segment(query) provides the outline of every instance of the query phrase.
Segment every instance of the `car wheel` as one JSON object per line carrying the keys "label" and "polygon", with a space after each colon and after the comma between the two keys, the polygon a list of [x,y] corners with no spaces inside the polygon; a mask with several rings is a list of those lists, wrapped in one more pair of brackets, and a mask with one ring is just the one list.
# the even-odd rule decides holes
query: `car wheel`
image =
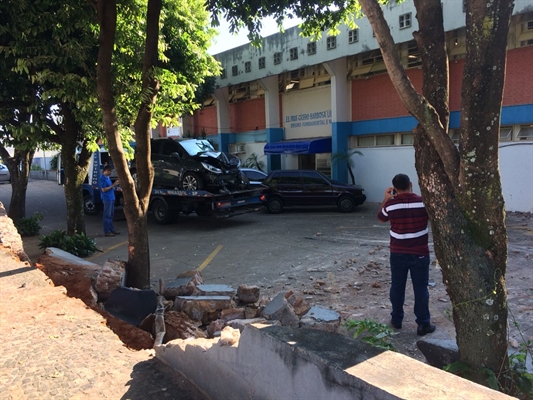
{"label": "car wheel", "polygon": [[343,195],[338,201],[337,205],[340,211],[346,213],[352,212],[354,210],[355,206],[355,201],[349,196]]}
{"label": "car wheel", "polygon": [[151,209],[152,207],[153,216],[157,223],[164,225],[171,223],[173,219],[172,213],[169,209],[168,205],[165,201],[160,199],[156,199],[153,203]]}
{"label": "car wheel", "polygon": [[87,215],[97,215],[101,212],[101,207],[97,205],[89,194],[85,194],[83,200],[84,213]]}
{"label": "car wheel", "polygon": [[273,214],[277,214],[282,212],[283,210],[283,203],[281,199],[276,197],[272,198],[267,201],[267,209],[269,213]]}
{"label": "car wheel", "polygon": [[204,185],[202,180],[196,173],[192,172],[186,172],[183,177],[182,182],[182,186],[183,190],[202,190],[204,189]]}

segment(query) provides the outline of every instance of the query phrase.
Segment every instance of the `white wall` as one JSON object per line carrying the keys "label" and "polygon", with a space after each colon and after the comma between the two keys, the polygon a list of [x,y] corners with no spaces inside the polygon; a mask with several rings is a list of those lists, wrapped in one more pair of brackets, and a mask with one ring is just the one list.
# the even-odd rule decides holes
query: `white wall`
{"label": "white wall", "polygon": [[500,170],[502,181],[502,187],[506,204],[506,210],[510,211],[533,212],[533,142],[519,142],[517,143],[501,144],[499,150],[500,166]]}
{"label": "white wall", "polygon": [[364,148],[357,148],[364,156],[356,155],[351,156],[356,166],[353,168],[356,184],[360,185],[364,188],[367,198],[366,202],[380,202],[383,200],[385,189],[392,185],[392,179],[396,174],[401,173],[407,174],[410,178],[413,184],[413,192],[420,194],[417,176],[414,163],[414,149],[409,146],[404,147]]}
{"label": "white wall", "polygon": [[[392,178],[398,173],[405,173],[412,179],[414,192],[420,194],[420,189],[418,185],[418,180],[414,164],[414,149],[410,147],[388,147],[384,148],[359,148],[363,156],[354,155],[355,166],[354,171],[356,183],[361,185],[365,190],[368,202],[382,202],[385,189],[391,185]],[[503,190],[507,211],[533,212],[533,143],[519,143],[504,144],[500,145],[500,168]]]}

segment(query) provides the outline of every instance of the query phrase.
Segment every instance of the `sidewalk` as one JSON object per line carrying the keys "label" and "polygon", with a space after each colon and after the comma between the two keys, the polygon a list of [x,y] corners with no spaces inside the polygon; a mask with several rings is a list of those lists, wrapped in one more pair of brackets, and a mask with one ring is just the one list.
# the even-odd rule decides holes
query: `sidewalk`
{"label": "sidewalk", "polygon": [[[192,385],[169,367],[165,366],[153,356],[153,351],[134,351],[126,348],[116,335],[107,328],[102,317],[79,300],[67,297],[64,288],[51,286],[46,276],[39,270],[15,258],[0,244],[0,327],[2,335],[0,346],[0,400],[37,399],[158,399],[201,400],[206,399]],[[0,214],[0,220],[7,218]]]}

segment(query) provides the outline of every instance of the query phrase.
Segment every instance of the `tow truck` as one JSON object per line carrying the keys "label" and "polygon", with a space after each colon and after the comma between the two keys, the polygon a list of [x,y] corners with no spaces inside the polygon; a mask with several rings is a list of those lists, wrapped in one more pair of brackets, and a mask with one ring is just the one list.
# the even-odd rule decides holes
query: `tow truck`
{"label": "tow truck", "polygon": [[[150,195],[149,208],[153,215],[155,221],[160,224],[168,224],[176,220],[180,213],[188,215],[194,212],[199,216],[204,216],[218,218],[226,218],[250,212],[258,211],[264,209],[265,193],[266,187],[234,191],[229,191],[222,188],[219,193],[203,190],[183,190],[175,188],[154,187]],[[103,207],[98,186],[98,180],[103,171],[104,165],[113,163],[107,151],[103,147],[93,154],[90,161],[89,172],[83,186],[84,214],[89,215],[96,215],[100,213]],[[115,189],[115,205],[121,207],[124,203],[121,189],[118,185]],[[63,175],[61,171],[61,162],[58,158],[58,184],[63,184]],[[118,179],[114,170],[110,177],[112,181]]]}

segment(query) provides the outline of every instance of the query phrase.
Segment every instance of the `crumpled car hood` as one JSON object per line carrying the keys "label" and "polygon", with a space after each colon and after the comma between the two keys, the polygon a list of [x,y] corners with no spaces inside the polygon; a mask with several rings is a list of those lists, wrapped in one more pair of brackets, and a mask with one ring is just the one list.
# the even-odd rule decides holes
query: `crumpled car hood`
{"label": "crumpled car hood", "polygon": [[219,152],[208,151],[200,153],[196,157],[201,161],[216,166],[223,166],[226,168],[238,168],[239,159],[237,157],[233,156],[228,157],[227,153]]}

